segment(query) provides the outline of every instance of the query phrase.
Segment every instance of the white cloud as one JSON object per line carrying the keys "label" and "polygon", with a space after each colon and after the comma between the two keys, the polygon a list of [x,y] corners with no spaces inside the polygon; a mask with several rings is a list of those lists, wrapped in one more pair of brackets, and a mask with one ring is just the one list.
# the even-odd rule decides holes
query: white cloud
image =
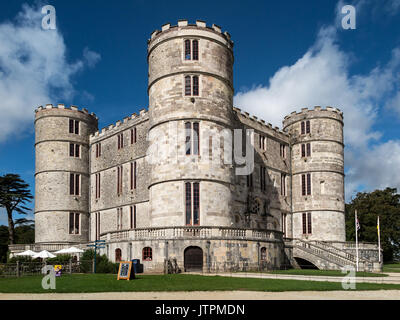
{"label": "white cloud", "polygon": [[57,30],[42,30],[41,25],[42,16],[40,9],[24,5],[21,12],[17,16],[14,22],[4,22],[0,24],[0,114],[0,143],[12,135],[17,135],[25,131],[34,116],[34,109],[38,106],[53,102],[57,103],[61,99],[71,99],[76,91],[71,83],[71,77],[86,66],[93,67],[100,59],[100,55],[85,48],[83,60],[72,63],[68,62],[66,56],[66,47],[62,34]]}
{"label": "white cloud", "polygon": [[[400,62],[400,49],[395,49],[389,62],[382,67],[378,66],[374,68],[366,75],[349,75],[349,62],[352,56],[342,51],[337,44],[337,31],[332,27],[324,27],[320,31],[315,44],[299,59],[293,65],[281,67],[269,80],[266,86],[259,85],[246,92],[238,92],[234,98],[235,106],[264,119],[274,125],[280,126],[284,116],[295,110],[299,111],[302,107],[325,106],[339,107],[344,113],[345,130],[344,128],[346,147],[345,151],[346,163],[350,168],[346,182],[346,193],[348,198],[351,192],[361,185],[368,189],[389,186],[400,188],[400,181],[393,179],[393,163],[400,167],[400,153],[396,153],[400,145],[400,140],[395,140],[379,145],[381,133],[372,128],[379,114],[380,108],[384,100],[395,92],[398,79]],[[389,157],[378,156],[379,152],[389,152],[390,147],[394,149]],[[375,146],[371,151],[369,147],[373,142]],[[386,160],[379,162],[374,159]]]}

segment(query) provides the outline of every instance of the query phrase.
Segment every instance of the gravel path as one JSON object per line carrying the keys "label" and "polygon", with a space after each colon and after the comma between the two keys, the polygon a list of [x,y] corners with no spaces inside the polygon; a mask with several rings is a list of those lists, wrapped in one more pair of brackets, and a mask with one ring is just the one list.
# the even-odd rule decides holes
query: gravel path
{"label": "gravel path", "polygon": [[101,293],[68,293],[64,294],[60,293],[47,294],[8,294],[0,293],[0,300],[400,300],[400,290],[355,291],[327,291],[321,292],[313,291],[271,292],[239,291],[216,291],[206,292],[202,291],[188,292],[123,292]]}

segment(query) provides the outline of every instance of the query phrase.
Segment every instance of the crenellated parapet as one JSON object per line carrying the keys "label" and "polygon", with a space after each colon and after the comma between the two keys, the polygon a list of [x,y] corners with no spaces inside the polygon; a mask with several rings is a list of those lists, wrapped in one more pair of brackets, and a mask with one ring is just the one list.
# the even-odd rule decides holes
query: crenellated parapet
{"label": "crenellated parapet", "polygon": [[121,120],[119,120],[112,124],[97,131],[90,135],[90,142],[93,143],[97,141],[98,139],[110,136],[127,129],[144,121],[147,121],[149,118],[148,110],[144,109],[139,110],[139,114],[133,113],[132,115],[125,117]]}
{"label": "crenellated parapet", "polygon": [[270,123],[266,123],[263,119],[258,119],[258,117],[250,115],[248,112],[244,112],[240,109],[235,107],[232,108],[234,112],[241,121],[241,122],[245,124],[249,121],[249,126],[253,128],[258,129],[261,131],[269,133],[283,140],[287,140],[289,138],[289,134],[278,127],[274,126]]}
{"label": "crenellated parapet", "polygon": [[45,111],[45,112],[49,110],[56,111],[58,110],[62,112],[67,111],[75,111],[94,118],[97,122],[98,118],[93,112],[91,113],[85,108],[80,109],[76,106],[72,105],[69,107],[67,107],[63,104],[54,105],[52,104],[47,104],[43,107],[44,106],[39,106],[35,111],[36,117],[39,116],[40,111]]}
{"label": "crenellated parapet", "polygon": [[307,119],[329,118],[339,120],[343,125],[343,113],[340,109],[328,106],[325,109],[320,106],[315,106],[314,109],[302,108],[300,112],[294,111],[289,115],[285,116],[283,122],[283,130],[286,131],[287,127],[299,121]]}
{"label": "crenellated parapet", "polygon": [[201,32],[203,31],[215,33],[215,35],[219,37],[224,39],[231,49],[233,48],[233,41],[231,40],[231,36],[227,31],[223,32],[220,26],[213,24],[211,26],[207,26],[206,22],[202,20],[196,20],[195,24],[189,24],[187,20],[179,20],[177,25],[171,25],[169,22],[161,26],[161,30],[155,30],[151,33],[151,37],[148,40],[149,51],[153,44],[156,40],[158,38],[162,35],[166,33],[175,31],[180,30],[191,30],[192,33],[194,29],[196,29]]}

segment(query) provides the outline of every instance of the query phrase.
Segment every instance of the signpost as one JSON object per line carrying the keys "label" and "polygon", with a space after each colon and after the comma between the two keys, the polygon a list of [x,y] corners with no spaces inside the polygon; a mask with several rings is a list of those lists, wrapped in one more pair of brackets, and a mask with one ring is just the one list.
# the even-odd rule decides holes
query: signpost
{"label": "signpost", "polygon": [[105,248],[105,240],[96,240],[92,242],[89,243],[93,243],[86,246],[90,247],[94,247],[94,273],[96,273],[96,261],[97,249],[101,249]]}

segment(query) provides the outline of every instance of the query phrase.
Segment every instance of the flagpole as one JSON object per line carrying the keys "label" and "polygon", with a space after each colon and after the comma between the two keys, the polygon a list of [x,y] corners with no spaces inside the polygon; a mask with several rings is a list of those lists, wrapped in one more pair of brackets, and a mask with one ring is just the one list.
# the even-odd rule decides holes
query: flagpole
{"label": "flagpole", "polygon": [[358,273],[359,265],[359,261],[358,244],[358,225],[357,221],[358,223],[357,214],[357,210],[355,210],[355,224],[356,240],[356,270]]}
{"label": "flagpole", "polygon": [[379,252],[378,250],[379,256],[379,263],[381,263],[381,248],[380,233],[380,226],[379,215],[378,218],[377,226],[378,232],[378,244]]}

